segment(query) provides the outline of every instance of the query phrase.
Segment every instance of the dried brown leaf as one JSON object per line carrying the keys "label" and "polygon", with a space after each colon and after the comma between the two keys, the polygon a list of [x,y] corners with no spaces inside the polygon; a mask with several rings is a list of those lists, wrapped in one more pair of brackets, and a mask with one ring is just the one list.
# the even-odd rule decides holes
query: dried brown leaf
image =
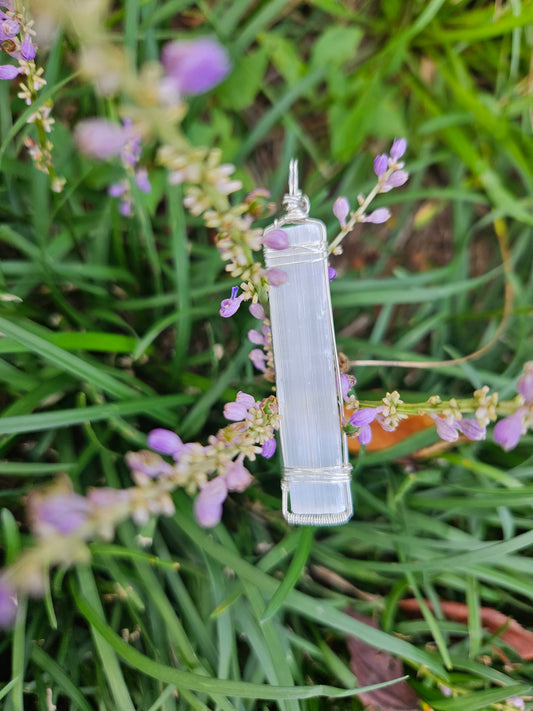
{"label": "dried brown leaf", "polygon": [[[361,686],[376,684],[391,680],[403,676],[403,666],[400,660],[383,651],[369,645],[362,640],[351,636],[346,636],[347,644],[350,655],[350,666],[358,681]],[[359,698],[368,711],[420,711],[419,698],[415,692],[406,681],[399,681],[398,683],[381,689],[360,694]],[[370,618],[363,615],[348,607],[345,612],[359,621],[377,629],[377,624]]]}

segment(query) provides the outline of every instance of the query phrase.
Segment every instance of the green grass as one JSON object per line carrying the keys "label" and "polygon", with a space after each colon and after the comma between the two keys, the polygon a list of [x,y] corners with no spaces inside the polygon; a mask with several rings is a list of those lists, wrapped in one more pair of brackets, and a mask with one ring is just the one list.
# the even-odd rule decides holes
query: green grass
{"label": "green grass", "polygon": [[[409,683],[430,707],[444,711],[504,708],[504,699],[520,694],[533,709],[533,667],[480,625],[480,607],[492,607],[531,627],[533,462],[531,433],[509,454],[487,439],[419,460],[414,453],[437,440],[430,430],[387,450],[354,458],[355,519],[339,529],[290,529],[281,517],[280,456],[253,464],[254,487],[227,500],[223,522],[210,532],[196,525],[189,496],[175,494],[177,513],[140,531],[153,544],[143,549],[135,524],[123,522],[113,543],[93,542],[91,564],[54,569],[45,601],[29,599],[13,633],[0,638],[0,698],[6,711],[46,710],[48,688],[59,711],[112,711],[361,709],[345,641],[349,633],[402,660]],[[193,143],[221,148],[224,160],[235,162],[244,190],[266,186],[277,201],[285,188],[290,157],[299,158],[301,185],[332,237],[338,227],[330,209],[337,195],[355,198],[372,187],[372,159],[400,135],[408,137],[408,185],[375,201],[394,212],[388,225],[368,225],[347,239],[332,294],[339,349],[353,359],[441,360],[470,354],[491,340],[503,316],[506,281],[514,295],[505,331],[479,360],[425,370],[372,366],[356,370],[360,399],[379,398],[396,388],[418,401],[433,395],[465,397],[485,383],[510,399],[523,362],[533,358],[533,101],[530,90],[532,0],[503,3],[384,0],[364,3],[251,1],[126,0],[114,5],[108,28],[137,64],[154,59],[168,37],[213,33],[229,48],[235,74],[209,95],[193,99],[183,127]],[[47,179],[26,160],[21,145],[29,113],[9,81],[0,81],[0,291],[19,298],[0,302],[0,548],[7,564],[32,542],[24,518],[23,496],[59,472],[66,472],[82,494],[92,486],[131,486],[123,454],[145,445],[145,432],[161,425],[202,443],[223,424],[222,407],[240,389],[262,398],[271,391],[249,363],[246,333],[254,325],[245,308],[229,321],[218,317],[219,304],[232,287],[208,229],[183,211],[181,188],[168,185],[149,142],[143,155],[153,183],[152,195],[135,194],[135,216],[122,219],[105,187],[118,177],[113,164],[79,158],[71,141],[74,123],[95,113],[116,117],[117,101],[97,98],[73,65],[76,36],[61,32],[43,58],[49,85],[41,96],[55,99],[54,158],[67,183],[61,196],[49,193]],[[438,604],[446,599],[467,605],[466,624],[446,620]],[[403,597],[417,597],[425,614],[409,620],[398,606]],[[348,605],[375,619],[379,628],[368,628],[344,612]],[[497,236],[505,233],[510,267],[505,274]],[[453,699],[441,695],[439,682],[453,689]]]}

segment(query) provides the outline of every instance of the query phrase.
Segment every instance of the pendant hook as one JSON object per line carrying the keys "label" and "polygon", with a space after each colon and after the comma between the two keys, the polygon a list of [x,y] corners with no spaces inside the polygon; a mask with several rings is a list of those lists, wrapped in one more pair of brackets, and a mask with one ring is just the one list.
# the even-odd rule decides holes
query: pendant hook
{"label": "pendant hook", "polygon": [[297,159],[291,159],[289,165],[289,175],[288,182],[289,192],[284,195],[283,202],[283,206],[285,209],[285,215],[281,218],[280,222],[287,223],[293,221],[298,221],[306,219],[309,214],[310,205],[309,198],[301,192],[298,186],[298,163]]}

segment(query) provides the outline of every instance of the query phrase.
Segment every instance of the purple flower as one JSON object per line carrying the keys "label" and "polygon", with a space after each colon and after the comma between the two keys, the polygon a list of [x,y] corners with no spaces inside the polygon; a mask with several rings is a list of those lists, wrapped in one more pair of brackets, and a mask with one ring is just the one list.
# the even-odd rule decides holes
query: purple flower
{"label": "purple flower", "polygon": [[11,80],[17,76],[21,71],[20,67],[8,64],[3,64],[5,65],[0,65],[0,80]]}
{"label": "purple flower", "polygon": [[239,308],[242,301],[244,297],[244,293],[237,297],[237,294],[240,287],[234,286],[231,291],[231,295],[229,299],[222,300],[220,309],[219,313],[222,317],[226,318],[230,317],[236,313]]}
{"label": "purple flower", "polygon": [[407,146],[407,142],[405,138],[401,138],[399,139],[395,139],[393,143],[390,151],[390,155],[395,161],[402,157],[406,150]]}
{"label": "purple flower", "polygon": [[167,43],[163,49],[161,59],[165,71],[177,90],[184,94],[195,95],[204,93],[219,84],[229,73],[231,68],[228,53],[216,40],[208,37],[191,40],[178,40]]}
{"label": "purple flower", "polygon": [[341,387],[341,393],[344,401],[347,402],[349,401],[348,391],[353,388],[356,383],[356,379],[353,375],[345,374],[344,373],[340,375]]}
{"label": "purple flower", "polygon": [[92,118],[80,122],[76,127],[74,133],[74,139],[77,146],[80,151],[88,156],[97,160],[105,160],[118,154],[129,139],[129,129],[106,119],[98,118]]}
{"label": "purple flower", "polygon": [[255,399],[253,396],[246,393],[242,391],[239,391],[236,397],[236,402],[246,407],[246,411],[255,405]]}
{"label": "purple flower", "polygon": [[350,206],[348,201],[346,197],[339,197],[334,201],[333,206],[333,213],[338,220],[342,229],[345,229],[347,224],[346,219],[350,211]]}
{"label": "purple flower", "polygon": [[6,39],[10,39],[14,37],[19,33],[20,29],[20,25],[18,21],[2,13],[2,15],[4,18],[0,24],[0,38],[2,41]]}
{"label": "purple flower", "polygon": [[264,335],[255,329],[251,329],[248,333],[248,339],[253,343],[257,345],[264,345],[265,343]]}
{"label": "purple flower", "polygon": [[142,450],[137,452],[128,452],[125,457],[127,465],[132,471],[152,478],[163,475],[169,475],[173,473],[173,469],[171,465],[154,452],[147,450]]}
{"label": "purple flower", "polygon": [[264,310],[261,304],[259,303],[252,303],[249,308],[251,315],[258,319],[263,320],[267,317]]}
{"label": "purple flower", "polygon": [[87,495],[87,499],[91,507],[98,509],[110,507],[129,501],[130,497],[130,493],[128,490],[116,489],[109,487],[96,487],[91,489],[90,489]]}
{"label": "purple flower", "polygon": [[459,436],[459,431],[456,424],[450,424],[443,418],[434,414],[432,417],[435,423],[438,436],[445,441],[450,442],[456,442]]}
{"label": "purple flower", "polygon": [[252,477],[249,471],[243,466],[242,461],[243,458],[241,454],[236,460],[229,463],[226,468],[224,474],[228,491],[243,492],[250,484],[252,480]]}
{"label": "purple flower", "polygon": [[349,422],[353,427],[358,427],[357,438],[361,446],[365,446],[370,443],[372,436],[372,431],[370,425],[376,418],[379,413],[381,408],[361,408],[350,417]]}
{"label": "purple flower", "polygon": [[284,250],[288,248],[289,244],[289,239],[287,234],[284,230],[280,229],[271,230],[264,235],[262,239],[263,244],[269,248],[276,250]]}
{"label": "purple flower", "polygon": [[23,60],[30,61],[34,59],[36,55],[36,49],[32,42],[30,37],[26,37],[21,44],[21,53]]}
{"label": "purple flower", "polygon": [[506,699],[506,703],[512,706],[520,711],[524,711],[525,707],[525,703],[522,697],[514,696]]}
{"label": "purple flower", "polygon": [[179,459],[184,449],[184,444],[180,437],[172,431],[162,428],[158,428],[151,431],[148,435],[148,446],[152,449],[162,454],[173,456],[175,460]]}
{"label": "purple flower", "polygon": [[517,383],[517,391],[524,399],[529,404],[533,403],[533,361],[525,363],[523,370],[524,370],[523,375],[519,379]]}
{"label": "purple flower", "polygon": [[15,588],[4,578],[0,577],[0,628],[4,628],[11,627],[15,621],[17,610],[17,598]]}
{"label": "purple flower", "polygon": [[142,192],[147,193],[151,193],[152,187],[148,177],[148,173],[146,168],[141,168],[136,171],[135,176],[135,181],[138,187]]}
{"label": "purple flower", "polygon": [[352,415],[349,420],[350,424],[356,427],[360,427],[364,425],[368,425],[373,422],[376,417],[378,413],[378,408],[361,408]]}
{"label": "purple flower", "polygon": [[386,222],[392,216],[388,208],[378,208],[364,218],[364,221],[373,223],[378,224]]}
{"label": "purple flower", "polygon": [[[409,175],[406,171],[402,170],[397,170],[392,173],[386,181],[385,185],[388,190],[394,188],[399,187],[407,182]],[[386,192],[386,190],[382,192]]]}
{"label": "purple flower", "polygon": [[276,441],[274,437],[272,437],[264,442],[261,450],[261,454],[264,458],[269,459],[273,456],[276,450],[277,444],[276,446]]}
{"label": "purple flower", "polygon": [[255,367],[259,370],[263,372],[266,370],[266,361],[267,355],[260,349],[254,349],[249,352],[249,357]]}
{"label": "purple flower", "polygon": [[218,476],[205,484],[196,498],[194,504],[194,515],[198,523],[203,527],[211,527],[219,523],[222,515],[222,505],[227,496],[227,486],[223,476]]}
{"label": "purple flower", "polygon": [[475,441],[484,440],[486,437],[486,428],[480,425],[475,418],[464,418],[457,423],[458,429],[470,440]]}
{"label": "purple flower", "polygon": [[372,438],[372,431],[370,425],[365,424],[361,426],[357,435],[358,442],[361,446],[365,446],[369,444]]}
{"label": "purple flower", "polygon": [[41,536],[60,533],[66,535],[74,533],[84,525],[87,519],[90,509],[89,503],[86,498],[72,492],[65,493],[59,491],[46,494],[34,492],[28,496],[28,514],[31,528],[36,535]]}
{"label": "purple flower", "polygon": [[337,277],[337,272],[332,266],[328,266],[328,278],[330,282]]}
{"label": "purple flower", "polygon": [[118,198],[118,197],[122,196],[127,189],[127,181],[122,181],[124,182],[110,184],[108,187],[108,195],[114,198]]}
{"label": "purple flower", "polygon": [[224,407],[224,417],[231,421],[240,421],[245,419],[247,412],[255,403],[255,399],[250,395],[239,390],[235,402],[226,403]]}
{"label": "purple flower", "polygon": [[523,433],[523,420],[526,413],[526,408],[519,408],[515,413],[501,420],[495,425],[493,434],[494,440],[497,443],[506,451],[510,451],[516,447]]}
{"label": "purple flower", "polygon": [[279,286],[287,282],[288,276],[286,272],[280,269],[274,267],[269,269],[265,270],[264,274],[271,286]]}
{"label": "purple flower", "polygon": [[374,171],[376,175],[380,178],[385,174],[388,169],[388,154],[380,154],[374,159],[373,166]]}

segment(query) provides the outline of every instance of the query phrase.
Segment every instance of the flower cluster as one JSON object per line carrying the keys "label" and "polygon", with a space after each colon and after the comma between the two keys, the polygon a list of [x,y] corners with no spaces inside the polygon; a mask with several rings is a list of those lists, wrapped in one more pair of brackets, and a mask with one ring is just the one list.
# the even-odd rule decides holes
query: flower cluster
{"label": "flower cluster", "polygon": [[[251,482],[251,475],[243,465],[244,457],[253,461],[258,453],[267,458],[272,456],[275,450],[274,430],[279,426],[279,417],[275,398],[271,397],[257,403],[252,396],[240,391],[235,402],[226,404],[224,411],[225,417],[233,423],[209,438],[206,446],[196,443],[183,443],[179,436],[169,430],[157,429],[148,434],[148,444],[153,451],[146,450],[127,453],[126,461],[138,486],[149,485],[154,478],[160,478],[172,485],[183,487],[191,494],[199,492],[195,502],[195,516],[202,526],[212,526],[219,522],[222,512],[222,504],[229,492],[242,492]],[[172,464],[160,456],[172,457]]]}
{"label": "flower cluster", "polygon": [[262,372],[265,379],[270,382],[275,382],[275,377],[274,362],[272,348],[272,339],[270,323],[261,304],[257,303],[249,307],[250,313],[256,318],[262,321],[261,329],[251,329],[248,333],[248,338],[254,345],[261,346],[251,350],[249,355],[250,359],[256,368]]}
{"label": "flower cluster", "polygon": [[500,401],[497,392],[490,393],[487,385],[474,392],[472,398],[460,399],[452,398],[443,402],[439,395],[433,395],[424,403],[409,404],[403,401],[397,391],[388,394],[378,403],[369,401],[361,402],[357,400],[353,389],[356,383],[355,377],[347,374],[341,374],[341,390],[346,410],[356,410],[345,422],[344,431],[350,436],[356,436],[361,445],[368,445],[372,439],[372,423],[376,422],[386,431],[394,431],[402,420],[412,415],[427,415],[433,419],[438,436],[446,442],[457,442],[461,435],[472,441],[485,440],[488,425],[503,415],[507,415],[497,423],[494,429],[494,441],[507,451],[516,447],[520,439],[528,430],[533,428],[533,361],[525,364],[523,373],[517,383],[517,397],[509,401]]}
{"label": "flower cluster", "polygon": [[[20,75],[17,96],[23,100],[27,106],[31,106],[36,102],[38,93],[46,84],[43,67],[37,68],[34,61],[36,54],[36,46],[33,39],[35,32],[32,28],[34,22],[28,19],[25,9],[15,9],[13,0],[0,0],[0,50],[18,63],[0,64],[0,80],[12,80]],[[61,192],[66,180],[58,176],[54,167],[51,153],[53,146],[49,136],[54,120],[51,114],[53,102],[48,100],[34,110],[27,119],[27,123],[36,125],[37,140],[28,135],[24,139],[24,144],[37,169],[49,175],[53,192]]]}
{"label": "flower cluster", "polygon": [[517,383],[517,402],[518,406],[514,413],[499,421],[494,428],[494,440],[501,445],[504,450],[508,451],[516,447],[521,437],[526,434],[528,430],[533,430],[533,361],[529,361],[524,366],[524,371]]}
{"label": "flower cluster", "polygon": [[76,127],[74,135],[76,145],[79,151],[96,160],[103,161],[119,155],[122,167],[126,175],[123,179],[110,185],[107,192],[111,197],[119,199],[119,212],[124,216],[131,216],[133,211],[133,197],[131,191],[132,183],[135,183],[138,189],[145,193],[151,193],[151,186],[146,168],[138,166],[142,151],[141,142],[141,137],[133,125],[131,119],[124,119],[121,125],[106,119],[92,118],[80,122]]}
{"label": "flower cluster", "polygon": [[378,224],[385,222],[392,216],[388,208],[379,208],[370,213],[366,213],[369,205],[378,194],[387,192],[404,184],[408,179],[409,175],[404,169],[404,163],[400,160],[406,151],[407,143],[405,138],[395,139],[388,154],[384,153],[377,156],[374,160],[373,166],[377,179],[377,183],[367,196],[358,195],[358,209],[352,210],[347,197],[338,197],[333,204],[333,212],[339,221],[342,230],[332,242],[329,248],[330,253],[339,254],[343,251],[339,245],[346,235],[352,230],[356,223],[367,222]]}
{"label": "flower cluster", "polygon": [[117,524],[130,516],[137,524],[144,524],[152,514],[171,515],[176,511],[170,493],[181,486],[191,493],[199,492],[194,503],[195,518],[203,526],[214,526],[221,519],[223,503],[229,492],[243,492],[253,478],[244,465],[244,459],[254,460],[258,454],[266,458],[272,457],[276,448],[274,432],[280,426],[276,400],[272,396],[257,403],[250,394],[239,392],[235,401],[225,405],[224,415],[231,423],[208,439],[208,444],[184,443],[178,435],[166,429],[154,429],[148,436],[149,450],[128,453],[126,459],[136,486],[120,490],[104,487],[90,489],[86,497],[74,492],[70,478],[60,478],[47,487],[32,491],[27,500],[28,522],[37,544],[26,550],[16,562],[0,571],[0,627],[10,627],[16,615],[18,595],[42,596],[46,588],[45,578],[50,567],[57,564],[67,565],[88,560],[89,554],[86,542],[96,537],[111,541]]}

